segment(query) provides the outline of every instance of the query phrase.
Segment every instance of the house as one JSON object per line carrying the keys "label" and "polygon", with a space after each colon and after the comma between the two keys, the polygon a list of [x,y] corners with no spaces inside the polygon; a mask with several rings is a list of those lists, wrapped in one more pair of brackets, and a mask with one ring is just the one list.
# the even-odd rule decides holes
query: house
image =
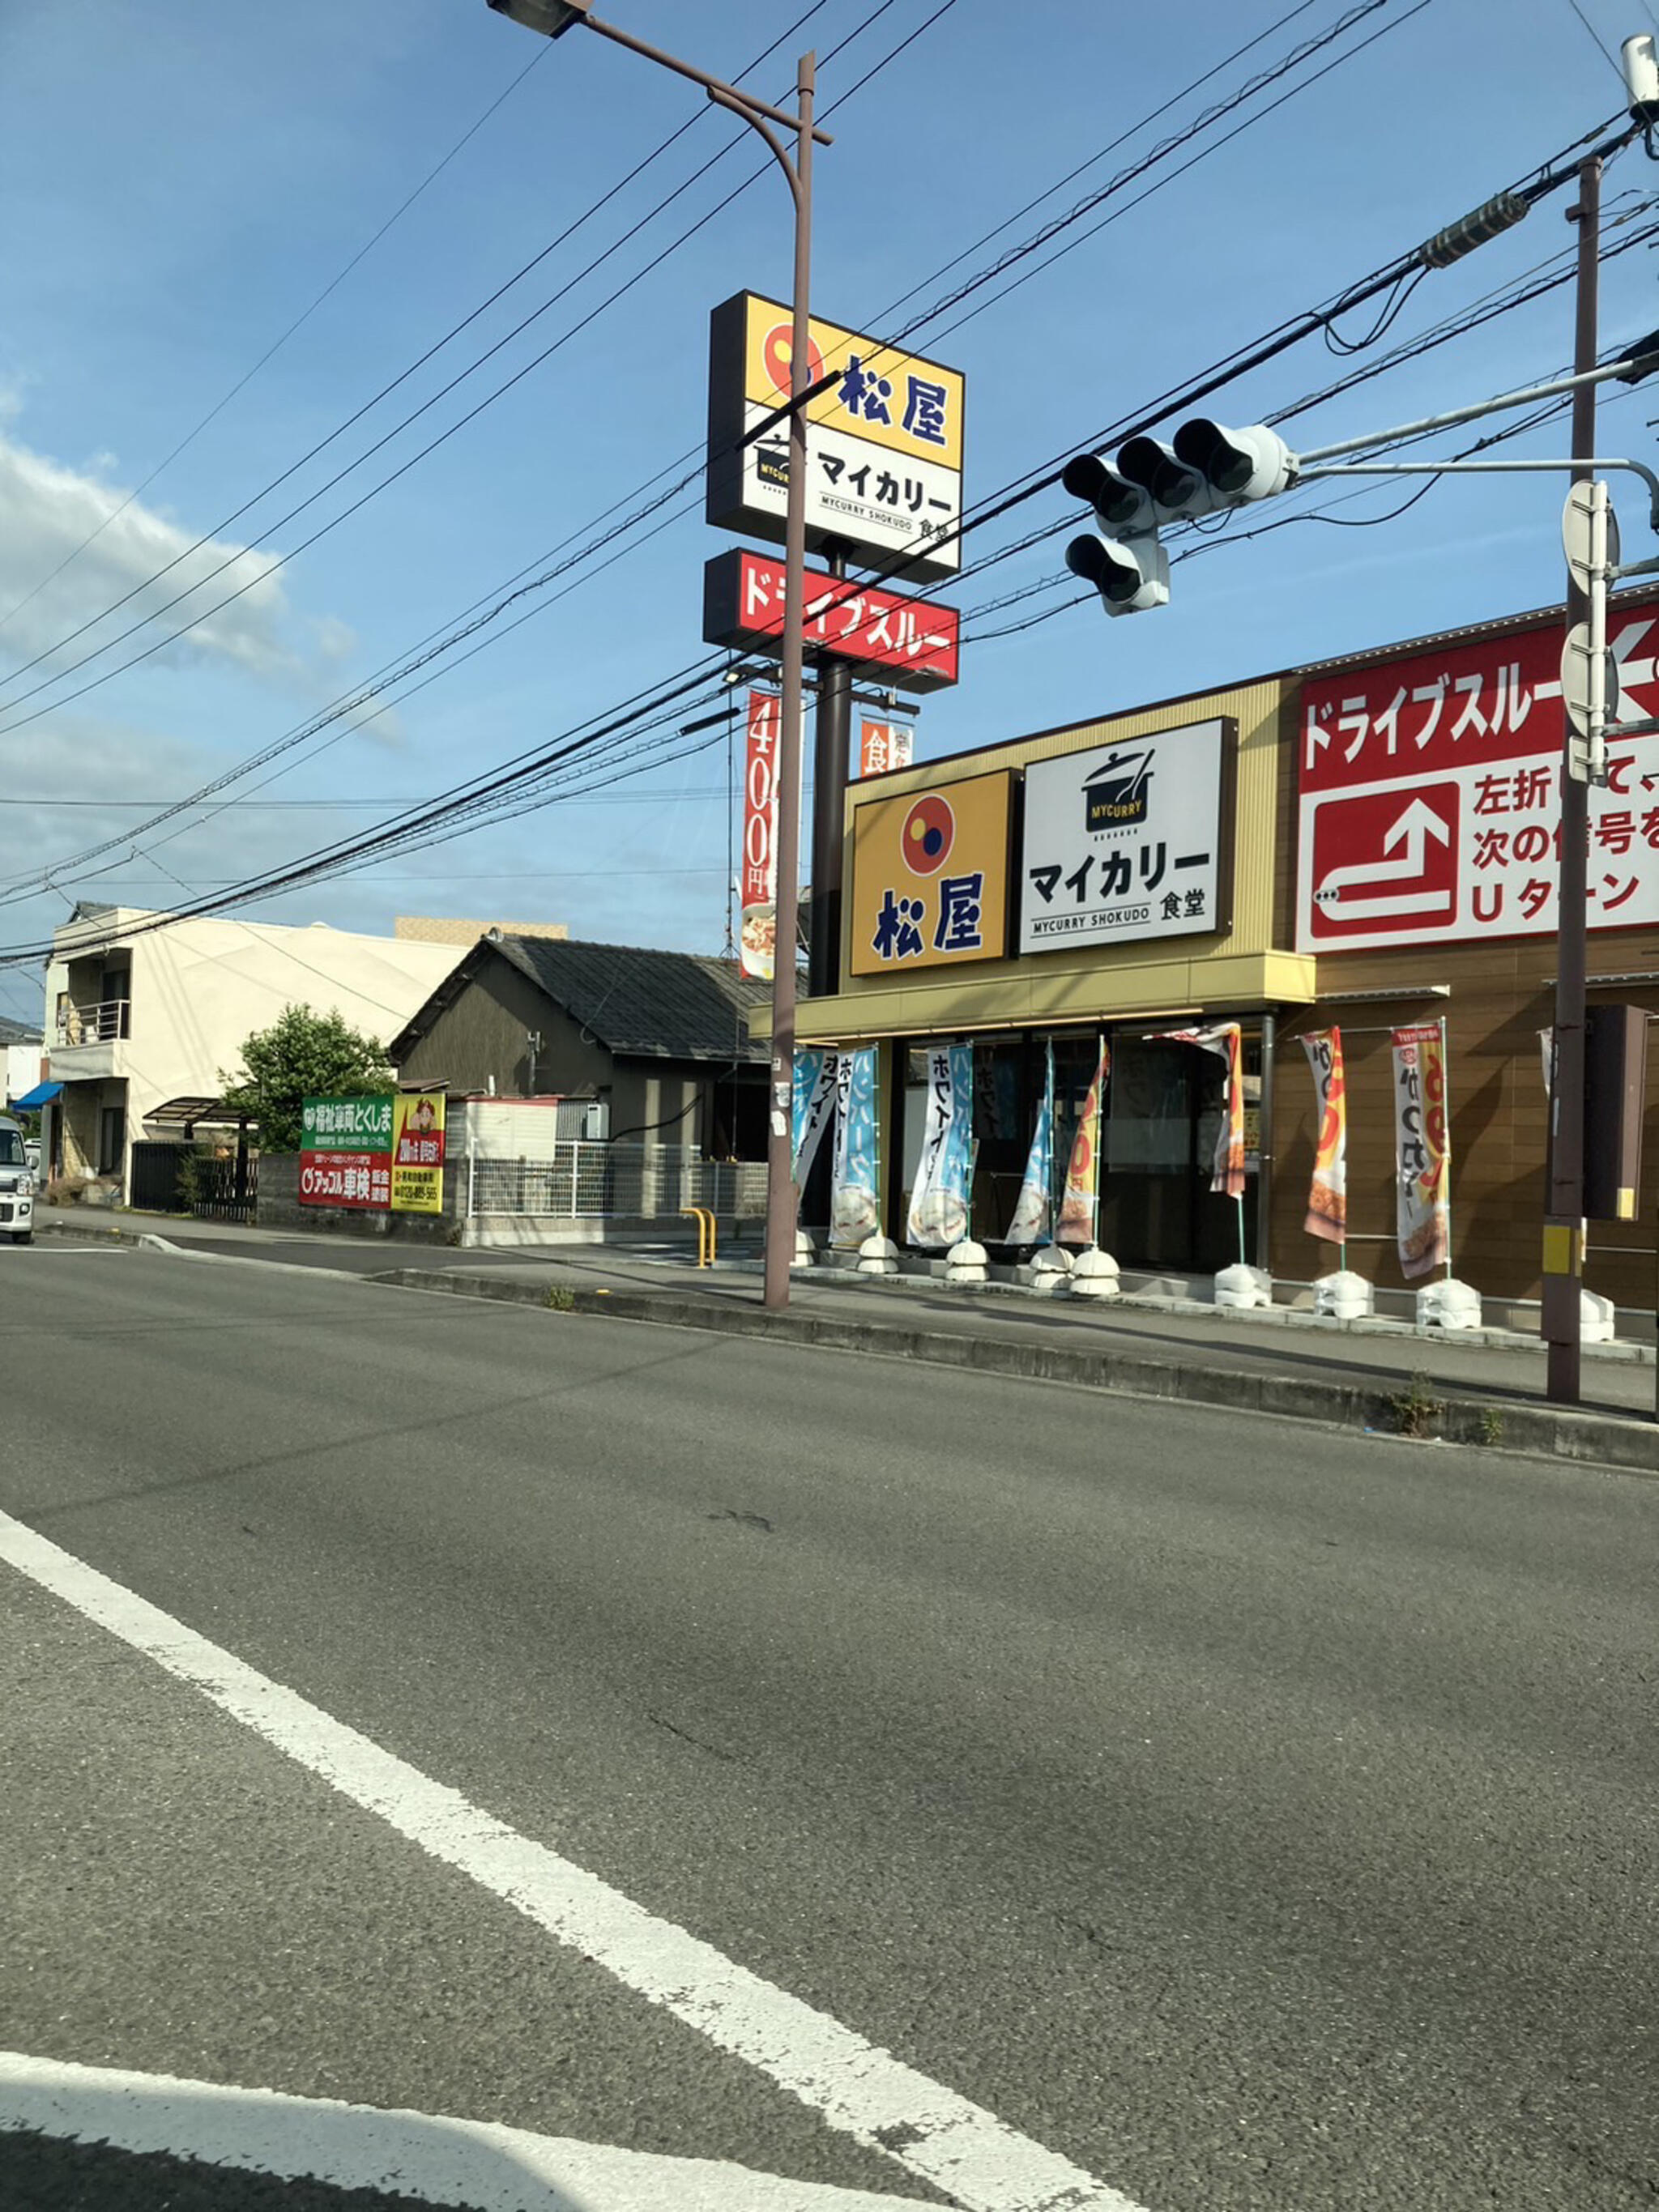
{"label": "house", "polygon": [[41,1081],[44,1065],[44,1040],[40,1027],[0,1016],[0,1059],[3,1063],[3,1091],[0,1093],[0,1106],[17,1105],[36,1090]]}
{"label": "house", "polygon": [[337,1013],[353,1028],[381,1040],[400,1029],[458,958],[455,948],[308,927],[252,923],[233,918],[170,919],[138,909],[82,904],[55,936],[46,983],[48,1085],[55,1087],[46,1139],[52,1172],[125,1180],[132,1147],[155,1116],[154,1133],[178,1136],[181,1116],[161,1110],[186,1100],[205,1113],[239,1067],[244,1042],[296,1003]]}
{"label": "house", "polygon": [[749,1038],[747,1014],[769,996],[769,986],[744,978],[732,962],[681,952],[491,933],[480,939],[413,1014],[388,1047],[401,1081],[461,1093],[556,1097],[593,1102],[585,1133],[617,1141],[693,1148],[715,1158],[763,1159],[766,1146],[766,1050]]}

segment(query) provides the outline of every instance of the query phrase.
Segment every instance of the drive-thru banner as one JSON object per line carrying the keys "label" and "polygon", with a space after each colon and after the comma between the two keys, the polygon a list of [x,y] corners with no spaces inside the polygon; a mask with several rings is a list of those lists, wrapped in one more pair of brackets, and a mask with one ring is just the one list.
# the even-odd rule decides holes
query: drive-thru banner
{"label": "drive-thru banner", "polygon": [[927,1053],[927,1101],[921,1155],[912,1193],[906,1232],[908,1243],[928,1249],[947,1249],[967,1237],[969,1226],[973,1097],[972,1048],[969,1044],[935,1048]]}
{"label": "drive-thru banner", "polygon": [[1395,1029],[1391,1034],[1395,1097],[1398,1246],[1401,1273],[1408,1281],[1428,1274],[1449,1262],[1449,1147],[1443,1036],[1438,1024]]}
{"label": "drive-thru banner", "polygon": [[1340,1030],[1334,1029],[1304,1034],[1301,1039],[1314,1080],[1318,1121],[1316,1154],[1304,1227],[1306,1234],[1340,1244],[1346,1240],[1346,1105]]}

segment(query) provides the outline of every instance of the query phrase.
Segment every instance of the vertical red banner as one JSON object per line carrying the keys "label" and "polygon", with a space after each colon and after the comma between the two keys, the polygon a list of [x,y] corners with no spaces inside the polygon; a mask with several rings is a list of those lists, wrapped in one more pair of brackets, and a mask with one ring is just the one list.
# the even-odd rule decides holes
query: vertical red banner
{"label": "vertical red banner", "polygon": [[750,690],[748,698],[740,892],[740,964],[743,974],[765,981],[773,980],[775,938],[775,904],[776,757],[781,723],[780,702],[776,694]]}

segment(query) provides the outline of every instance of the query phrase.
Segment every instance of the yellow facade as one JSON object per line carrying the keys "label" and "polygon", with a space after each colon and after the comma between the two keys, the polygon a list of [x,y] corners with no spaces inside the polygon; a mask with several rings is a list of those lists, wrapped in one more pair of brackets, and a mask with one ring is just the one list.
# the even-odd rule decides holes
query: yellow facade
{"label": "yellow facade", "polygon": [[[836,996],[800,1002],[797,1033],[802,1044],[858,1043],[878,1039],[1078,1026],[1094,1021],[1311,1004],[1315,995],[1315,960],[1276,941],[1275,857],[1283,803],[1281,778],[1294,775],[1294,751],[1280,737],[1294,686],[1277,677],[1118,715],[1107,716],[851,785],[846,795],[842,989]],[[1213,935],[1118,947],[1082,945],[919,974],[858,975],[852,972],[855,903],[851,893],[860,811],[969,775],[980,775],[1110,743],[1158,735],[1220,718],[1237,725],[1237,741],[1231,930]],[[767,1027],[758,1009],[750,1027],[762,1035]]]}

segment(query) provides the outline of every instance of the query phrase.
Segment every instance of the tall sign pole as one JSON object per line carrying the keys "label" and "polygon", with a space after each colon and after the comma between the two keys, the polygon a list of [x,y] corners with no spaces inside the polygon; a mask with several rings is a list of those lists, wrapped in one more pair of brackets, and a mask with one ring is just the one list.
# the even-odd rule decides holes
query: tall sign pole
{"label": "tall sign pole", "polygon": [[[1584,1237],[1584,1109],[1587,989],[1587,897],[1588,783],[1583,744],[1565,714],[1559,814],[1559,930],[1547,1192],[1543,1236],[1542,1331],[1547,1345],[1547,1396],[1553,1402],[1578,1403],[1581,1394],[1582,1285]],[[1577,201],[1567,216],[1578,227],[1574,374],[1584,376],[1596,368],[1601,158],[1591,155],[1580,167]],[[1572,394],[1573,483],[1589,483],[1594,476],[1596,386],[1584,382]],[[1571,569],[1565,610],[1568,631],[1590,619],[1590,596]]]}
{"label": "tall sign pole", "polygon": [[797,1230],[798,1197],[793,1181],[793,1095],[796,1020],[805,574],[805,512],[808,459],[805,397],[811,384],[809,300],[815,57],[809,52],[798,68],[798,126],[792,186],[795,206],[791,384],[785,537],[786,576],[780,737],[778,749],[777,902],[773,994],[763,1302],[769,1310],[787,1307]]}

